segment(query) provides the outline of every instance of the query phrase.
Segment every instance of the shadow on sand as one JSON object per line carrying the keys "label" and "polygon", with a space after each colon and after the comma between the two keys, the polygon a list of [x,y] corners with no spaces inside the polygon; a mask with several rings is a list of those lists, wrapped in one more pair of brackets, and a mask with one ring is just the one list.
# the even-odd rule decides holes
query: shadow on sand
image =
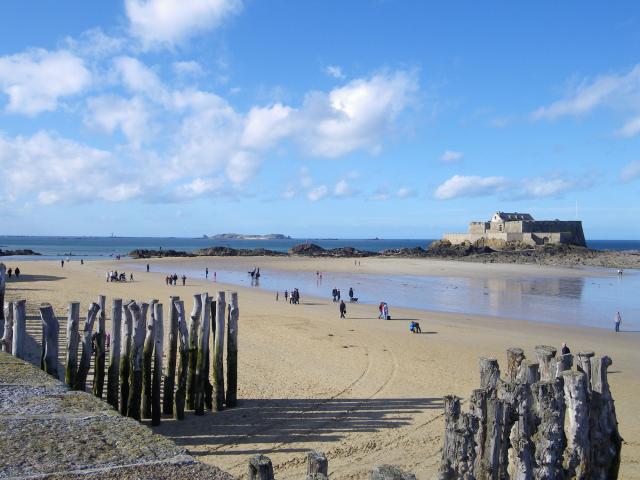
{"label": "shadow on sand", "polygon": [[[274,444],[295,443],[318,444],[340,441],[346,434],[374,432],[409,425],[417,414],[430,409],[443,409],[441,398],[411,398],[407,399],[393,398],[365,399],[350,398],[346,399],[251,399],[241,400],[236,408],[213,414],[207,412],[202,418],[189,414],[183,422],[164,422],[157,432],[167,436],[180,445],[208,445],[219,454],[244,454],[249,455],[271,451]],[[278,451],[307,451],[305,447],[286,449],[278,447]],[[226,452],[222,447],[236,447]]]}
{"label": "shadow on sand", "polygon": [[50,275],[34,275],[26,274],[22,273],[18,279],[13,277],[7,281],[7,287],[17,283],[24,282],[33,282],[56,281],[65,279],[65,277]]}

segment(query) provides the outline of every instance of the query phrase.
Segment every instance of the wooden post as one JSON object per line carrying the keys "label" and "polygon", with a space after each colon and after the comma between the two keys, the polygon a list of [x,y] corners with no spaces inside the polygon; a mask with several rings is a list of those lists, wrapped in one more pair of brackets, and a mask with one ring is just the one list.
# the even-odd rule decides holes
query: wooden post
{"label": "wooden post", "polygon": [[486,389],[495,388],[498,380],[500,376],[500,372],[498,363],[497,359],[481,357],[479,361],[480,369],[480,381],[482,389]]}
{"label": "wooden post", "polygon": [[522,348],[512,347],[507,350],[507,362],[506,381],[513,381],[516,379],[519,368],[522,362],[525,358],[524,352]]}
{"label": "wooden post", "polygon": [[518,417],[511,430],[509,438],[512,449],[509,460],[509,465],[511,469],[508,473],[510,478],[514,480],[529,480],[533,479],[533,468],[535,463],[534,456],[534,445],[532,439],[534,432],[535,425],[532,413],[532,405],[533,401],[532,397],[530,384],[524,383],[519,384],[519,391],[515,398],[515,404],[513,407],[513,412]]}
{"label": "wooden post", "polygon": [[68,306],[68,311],[66,333],[67,333],[66,348],[65,375],[65,383],[70,388],[74,388],[78,367],[78,360],[77,358],[79,342],[80,342],[79,328],[80,302],[70,302]]}
{"label": "wooden post", "polygon": [[564,384],[564,396],[566,404],[566,416],[568,423],[566,430],[567,444],[567,450],[564,457],[565,478],[590,479],[590,464],[589,413],[587,379],[585,373],[567,370],[562,373]]}
{"label": "wooden post", "polygon": [[195,409],[196,374],[197,357],[198,347],[198,338],[199,322],[202,306],[202,301],[201,294],[195,294],[194,299],[193,308],[190,317],[188,336],[189,340],[189,370],[187,380],[187,387],[186,396],[187,408],[191,410]]}
{"label": "wooden post", "polygon": [[583,372],[587,377],[587,388],[590,393],[591,391],[591,379],[592,373],[591,360],[596,354],[592,351],[584,351],[578,353],[578,357],[577,370]]}
{"label": "wooden post", "polygon": [[12,350],[12,354],[18,358],[25,359],[26,316],[26,300],[18,300],[13,302],[13,327]]}
{"label": "wooden post", "polygon": [[416,480],[415,475],[404,471],[397,466],[393,465],[378,465],[373,468],[369,476],[370,480]]}
{"label": "wooden post", "polygon": [[223,356],[224,346],[225,324],[226,303],[225,292],[222,291],[218,293],[216,304],[216,329],[214,342],[213,361],[212,371],[213,375],[212,381],[214,392],[214,398],[213,411],[221,411],[224,407],[225,398],[224,385],[224,373]]}
{"label": "wooden post", "polygon": [[172,296],[170,301],[169,331],[169,353],[167,367],[167,372],[164,378],[163,387],[164,387],[163,396],[163,413],[169,415],[173,414],[176,368],[178,335],[178,315],[175,302],[180,300],[178,296]]}
{"label": "wooden post", "polygon": [[97,315],[100,309],[99,305],[93,301],[89,307],[86,320],[83,329],[82,340],[82,349],[81,358],[77,373],[75,380],[74,390],[79,390],[84,391],[86,388],[86,380],[90,368],[91,356],[93,352],[93,344],[92,340],[93,326]]}
{"label": "wooden post", "polygon": [[151,398],[152,392],[152,367],[153,353],[155,341],[154,337],[156,325],[155,312],[155,306],[159,300],[152,299],[149,306],[150,319],[146,326],[146,334],[144,344],[142,374],[142,418],[151,418],[152,410]]}
{"label": "wooden post", "polygon": [[188,371],[189,361],[189,338],[185,315],[184,301],[176,301],[175,305],[177,316],[177,325],[179,337],[179,355],[177,389],[175,395],[174,403],[175,403],[173,412],[175,420],[184,420],[184,413]]}
{"label": "wooden post", "polygon": [[263,455],[256,455],[250,458],[249,463],[248,474],[249,480],[274,480],[274,476],[272,464],[271,460],[267,457]]}
{"label": "wooden post", "polygon": [[328,477],[328,461],[325,454],[320,452],[314,451],[308,452],[307,458],[308,462],[307,467],[307,480],[326,480]]}
{"label": "wooden post", "polygon": [[560,355],[557,360],[556,371],[556,375],[555,373],[556,378],[561,377],[563,372],[571,369],[573,365],[573,356],[570,352],[569,354]]}
{"label": "wooden post", "polygon": [[564,479],[563,472],[564,430],[564,411],[565,407],[562,390],[562,379],[554,379],[550,381],[540,381],[533,386],[534,404],[536,408],[536,416],[539,423],[535,437],[535,455],[536,465],[534,469],[534,479]]}
{"label": "wooden post", "polygon": [[122,299],[113,299],[112,306],[111,336],[110,349],[110,360],[107,375],[107,403],[111,405],[114,409],[118,410],[119,385],[120,349],[121,351],[121,331],[122,309]]}
{"label": "wooden post", "polygon": [[105,347],[106,325],[106,298],[104,295],[100,295],[98,299],[98,304],[100,308],[95,338],[95,348],[94,363],[95,373],[93,379],[93,393],[96,397],[101,398],[103,393],[105,373],[105,364],[106,356]]}
{"label": "wooden post", "polygon": [[39,309],[42,322],[43,343],[42,348],[42,361],[41,368],[49,374],[53,376],[57,379],[59,378],[58,368],[59,334],[59,323],[54,313],[53,308],[50,304],[43,304]]}
{"label": "wooden post", "polygon": [[122,350],[120,360],[120,367],[119,371],[120,379],[120,412],[122,416],[127,416],[129,392],[130,359],[132,340],[132,315],[130,309],[126,306],[134,301],[130,300],[123,307],[124,321],[122,325]]}
{"label": "wooden post", "polygon": [[5,320],[4,303],[6,284],[6,268],[5,264],[0,262],[0,337],[4,335],[5,325]]}
{"label": "wooden post", "polygon": [[239,319],[238,296],[237,292],[232,292],[231,297],[227,327],[227,380],[226,403],[226,408],[231,408],[235,406],[237,402],[237,367],[238,345],[238,327]]}
{"label": "wooden post", "polygon": [[4,303],[4,309],[3,307],[5,321],[3,334],[2,339],[0,342],[0,351],[10,354],[12,353],[13,339],[14,321],[13,319],[14,305],[12,301]]}
{"label": "wooden post", "polygon": [[153,362],[152,393],[152,418],[151,423],[153,427],[161,424],[161,387],[163,368],[163,344],[164,340],[163,319],[163,305],[156,302],[154,305],[154,347]]}
{"label": "wooden post", "polygon": [[140,305],[132,301],[127,305],[132,317],[132,335],[129,372],[130,380],[130,384],[127,411],[127,416],[137,420],[141,420],[141,414],[140,409],[142,389],[142,378],[143,346],[145,341],[146,323],[146,319],[148,304],[144,303]]}
{"label": "wooden post", "polygon": [[[204,371],[205,385],[205,405],[207,409],[215,411],[213,403],[213,386],[211,380],[211,358],[214,346],[209,345],[207,352],[205,372]],[[210,329],[209,333],[210,343],[215,344],[216,322],[216,316],[217,312],[216,307],[216,302],[209,296],[210,306],[210,317],[208,320],[210,323]]]}
{"label": "wooden post", "polygon": [[530,361],[525,359],[520,365],[517,376],[516,380],[521,383],[532,385],[539,381],[539,365]]}
{"label": "wooden post", "polygon": [[205,403],[205,385],[207,378],[207,362],[209,347],[210,319],[210,310],[211,302],[208,293],[201,294],[201,314],[198,333],[198,345],[196,369],[195,411],[195,415],[203,415]]}
{"label": "wooden post", "polygon": [[556,377],[556,362],[555,358],[557,350],[555,347],[543,345],[536,345],[535,350],[539,366],[540,381],[549,381]]}

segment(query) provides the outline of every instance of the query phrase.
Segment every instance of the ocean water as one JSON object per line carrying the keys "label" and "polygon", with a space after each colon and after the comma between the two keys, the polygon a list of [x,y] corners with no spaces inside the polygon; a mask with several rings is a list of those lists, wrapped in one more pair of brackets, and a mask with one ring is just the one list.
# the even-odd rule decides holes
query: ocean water
{"label": "ocean water", "polygon": [[[97,259],[119,255],[124,256],[134,249],[172,249],[190,252],[202,248],[216,246],[225,246],[235,248],[264,248],[284,252],[295,245],[307,242],[315,243],[326,249],[350,246],[362,250],[377,252],[391,248],[415,247],[419,246],[426,248],[434,239],[303,239],[271,240],[229,240],[219,241],[201,238],[155,237],[75,237],[19,236],[0,236],[0,250],[31,249],[43,255],[39,257],[23,257],[27,260],[41,260],[55,258],[62,256],[75,256],[87,259]],[[589,240],[588,246],[595,249],[621,250],[640,249],[640,240]]]}

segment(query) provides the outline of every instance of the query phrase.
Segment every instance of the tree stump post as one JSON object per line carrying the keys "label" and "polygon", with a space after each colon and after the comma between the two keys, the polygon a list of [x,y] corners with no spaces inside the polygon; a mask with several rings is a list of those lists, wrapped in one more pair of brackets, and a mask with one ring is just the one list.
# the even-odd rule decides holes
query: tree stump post
{"label": "tree stump post", "polygon": [[154,305],[154,346],[153,361],[152,394],[152,416],[151,425],[154,426],[160,425],[161,421],[161,386],[163,370],[163,346],[164,340],[163,317],[163,305],[156,302]]}
{"label": "tree stump post", "polygon": [[307,459],[307,480],[326,480],[328,477],[328,461],[326,455],[323,453],[315,451],[310,451],[312,452],[308,452]]}
{"label": "tree stump post", "polygon": [[480,383],[482,389],[491,389],[496,387],[498,381],[500,376],[500,372],[499,365],[497,359],[481,357],[479,361],[480,371]]}
{"label": "tree stump post", "polygon": [[567,446],[564,463],[566,478],[574,478],[580,480],[586,480],[590,478],[590,463],[589,412],[587,378],[585,373],[568,370],[562,372],[564,383],[564,395],[566,406],[566,416],[568,423],[566,430]]}
{"label": "tree stump post", "polygon": [[587,388],[590,394],[592,389],[591,384],[592,373],[591,360],[596,354],[592,351],[584,351],[578,353],[577,370],[583,372],[587,377]]}
{"label": "tree stump post", "polygon": [[191,410],[195,409],[196,374],[197,357],[198,349],[198,338],[199,322],[202,306],[201,294],[195,294],[193,300],[193,308],[191,313],[188,332],[189,344],[189,359],[186,398],[187,408]]}
{"label": "tree stump post", "polygon": [[174,399],[174,408],[173,412],[175,420],[184,420],[185,399],[186,395],[189,360],[189,338],[185,315],[184,301],[176,301],[175,304],[177,316],[177,323],[179,346],[178,376],[177,387]]}
{"label": "tree stump post", "polygon": [[519,370],[520,366],[525,358],[524,352],[522,348],[516,347],[512,347],[507,350],[507,360],[506,381],[508,382],[515,381]]}
{"label": "tree stump post", "polygon": [[532,385],[540,380],[539,375],[539,363],[533,363],[525,358],[520,365],[516,379],[516,381],[529,385]]}
{"label": "tree stump post", "polygon": [[42,322],[42,336],[43,336],[41,369],[58,380],[59,377],[58,369],[59,335],[59,323],[54,313],[53,308],[50,304],[43,304],[39,309]]}
{"label": "tree stump post", "polygon": [[205,404],[205,384],[207,380],[207,361],[209,348],[210,318],[210,309],[211,303],[208,294],[201,294],[201,315],[199,323],[198,336],[198,346],[196,368],[195,410],[195,415],[203,415]]}
{"label": "tree stump post", "polygon": [[217,293],[216,306],[216,329],[214,342],[213,363],[212,369],[213,377],[212,381],[214,393],[214,411],[220,411],[224,408],[225,396],[223,355],[224,349],[225,324],[226,304],[225,292],[221,291]]}
{"label": "tree stump post", "polygon": [[175,302],[180,300],[178,296],[172,296],[170,299],[170,304],[169,329],[168,327],[169,352],[167,366],[167,371],[163,383],[163,413],[169,415],[173,415],[176,367],[178,343],[178,314]]}
{"label": "tree stump post", "polygon": [[66,348],[65,375],[65,384],[70,388],[74,388],[78,365],[78,360],[77,358],[79,342],[80,342],[79,328],[80,302],[70,302],[68,306],[68,311],[66,333],[67,331]]}
{"label": "tree stump post", "polygon": [[536,465],[534,469],[534,479],[564,479],[563,464],[563,453],[565,445],[564,424],[564,413],[565,408],[563,396],[562,379],[553,379],[549,381],[540,381],[533,386],[534,403],[536,407],[536,415],[539,423],[535,439],[535,455]]}
{"label": "tree stump post", "polygon": [[21,359],[25,359],[26,316],[26,300],[22,299],[13,302],[13,326],[12,349],[12,354]]}
{"label": "tree stump post", "polygon": [[226,408],[233,408],[237,402],[237,368],[238,346],[238,329],[239,317],[238,296],[237,292],[232,292],[229,307],[229,313],[227,325],[227,380],[226,403]]}
{"label": "tree stump post", "polygon": [[5,264],[0,262],[0,337],[4,336],[5,325],[5,321],[4,302],[6,286],[6,268]]}
{"label": "tree stump post", "polygon": [[81,340],[82,344],[82,350],[80,362],[75,380],[74,390],[85,391],[87,376],[90,368],[91,356],[93,352],[93,325],[100,309],[99,305],[93,301],[89,307],[86,320],[84,326]]}
{"label": "tree stump post", "polygon": [[517,419],[511,429],[509,438],[512,449],[509,459],[509,465],[511,468],[509,472],[509,478],[516,480],[533,480],[533,468],[535,463],[534,454],[534,445],[532,438],[534,432],[535,424],[532,412],[532,407],[533,401],[530,384],[526,383],[520,383],[518,392],[513,409]]}
{"label": "tree stump post", "polygon": [[157,298],[150,301],[149,307],[150,319],[146,325],[146,334],[144,344],[143,355],[142,378],[142,418],[146,419],[151,418],[152,410],[152,380],[153,358],[153,353],[155,342],[154,336],[156,327],[155,310],[155,306],[158,302]]}
{"label": "tree stump post", "polygon": [[132,315],[130,309],[126,306],[134,301],[130,299],[125,306],[124,304],[122,309],[124,317],[124,321],[122,324],[122,349],[120,359],[119,371],[120,395],[120,414],[127,417],[128,400],[129,396],[129,390],[130,360],[132,341]]}
{"label": "tree stump post", "polygon": [[130,384],[127,411],[127,416],[137,420],[141,420],[141,413],[140,409],[142,390],[142,378],[143,348],[145,340],[146,326],[146,317],[148,308],[148,304],[144,303],[140,305],[132,301],[127,305],[132,317],[132,338],[131,345],[129,374],[130,378]]}
{"label": "tree stump post", "polygon": [[538,361],[540,378],[541,381],[552,381],[556,376],[556,371],[557,371],[555,358],[557,351],[555,347],[543,345],[537,345],[535,348],[536,356]]}
{"label": "tree stump post", "polygon": [[249,480],[274,480],[274,476],[272,464],[271,460],[267,457],[263,455],[256,455],[250,458],[249,463],[248,474]]}
{"label": "tree stump post", "polygon": [[10,301],[5,303],[3,307],[5,323],[4,324],[4,330],[2,338],[0,341],[0,351],[10,354],[12,354],[13,341],[14,321],[13,313],[14,311],[14,303]]}
{"label": "tree stump post", "polygon": [[105,347],[106,325],[106,298],[104,295],[100,295],[98,301],[100,309],[96,331],[95,340],[95,348],[94,363],[95,373],[93,379],[93,393],[96,397],[101,398],[103,393],[105,373],[105,364],[106,356]]}
{"label": "tree stump post", "polygon": [[112,306],[111,338],[110,347],[110,360],[107,375],[107,403],[111,405],[116,410],[118,410],[119,388],[119,374],[121,347],[121,332],[122,310],[122,299],[113,299]]}
{"label": "tree stump post", "polygon": [[216,316],[217,312],[216,305],[216,301],[211,297],[209,297],[210,305],[210,317],[208,321],[210,322],[210,329],[209,333],[210,343],[209,347],[207,351],[206,364],[204,375],[205,379],[205,405],[207,409],[215,411],[213,404],[213,386],[211,380],[211,357],[215,344],[216,322]]}

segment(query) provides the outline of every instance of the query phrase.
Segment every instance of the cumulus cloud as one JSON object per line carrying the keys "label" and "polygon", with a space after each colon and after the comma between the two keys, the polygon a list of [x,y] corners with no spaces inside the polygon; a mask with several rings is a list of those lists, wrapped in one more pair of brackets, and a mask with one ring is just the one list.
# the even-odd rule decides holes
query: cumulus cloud
{"label": "cumulus cloud", "polygon": [[265,149],[273,147],[276,142],[292,133],[294,126],[291,116],[296,110],[278,103],[268,107],[254,107],[248,112],[245,123],[242,138],[242,143],[245,147],[255,149]]}
{"label": "cumulus cloud", "polygon": [[525,198],[558,197],[567,192],[579,189],[587,188],[591,186],[591,179],[579,177],[569,178],[565,178],[558,176],[553,176],[550,178],[539,177],[528,179],[524,179],[521,183],[518,189],[514,193],[516,197]]}
{"label": "cumulus cloud", "polygon": [[343,179],[337,182],[334,188],[334,196],[339,197],[345,197],[353,195],[354,191],[346,180]]}
{"label": "cumulus cloud", "polygon": [[92,78],[91,74],[84,64],[83,60],[67,50],[49,51],[41,49],[37,49],[9,56],[0,57],[0,89],[10,98],[5,110],[10,112],[34,115],[46,111],[52,111],[57,108],[59,99],[80,93],[90,85]]}
{"label": "cumulus cloud", "polygon": [[406,187],[402,187],[397,190],[396,195],[397,197],[402,199],[416,196],[416,193],[414,189]]}
{"label": "cumulus cloud", "polygon": [[165,99],[167,93],[162,82],[154,71],[137,59],[129,56],[122,56],[114,59],[114,66],[115,70],[120,77],[123,85],[130,91],[151,97],[160,100]]}
{"label": "cumulus cloud", "polygon": [[346,77],[345,76],[340,66],[330,65],[325,68],[325,73],[330,76],[337,79],[343,79]]}
{"label": "cumulus cloud", "polygon": [[90,127],[96,128],[106,132],[111,133],[118,129],[126,136],[128,140],[135,148],[139,148],[142,143],[148,136],[148,130],[149,114],[143,101],[137,97],[126,99],[118,96],[109,95],[91,98],[87,101],[88,111],[84,122]]}
{"label": "cumulus cloud", "polygon": [[440,160],[446,163],[453,163],[458,161],[462,159],[464,155],[462,152],[447,150],[441,155]]}
{"label": "cumulus cloud", "polygon": [[190,37],[202,32],[216,28],[225,20],[231,16],[240,12],[242,8],[242,0],[182,0],[178,2],[171,0],[125,0],[125,6],[126,14],[129,20],[131,33],[141,41],[144,48],[167,47],[172,47],[185,41]]}
{"label": "cumulus cloud", "polygon": [[462,197],[474,197],[488,195],[503,191],[508,186],[508,182],[506,178],[499,176],[490,176],[488,177],[455,175],[437,187],[434,193],[436,199],[444,200]]}
{"label": "cumulus cloud", "polygon": [[327,195],[328,191],[328,188],[324,185],[320,185],[308,191],[307,196],[307,198],[311,201],[317,201],[323,198]]}
{"label": "cumulus cloud", "polygon": [[563,116],[581,116],[589,113],[597,108],[607,108],[627,113],[631,112],[632,117],[617,131],[624,136],[634,136],[640,132],[640,64],[635,66],[628,73],[600,75],[594,79],[584,79],[578,84],[568,89],[565,97],[549,105],[538,108],[532,115],[533,120],[545,119],[550,121]]}
{"label": "cumulus cloud", "polygon": [[190,76],[195,77],[200,76],[204,74],[204,70],[202,66],[198,62],[194,61],[179,61],[173,63],[172,66],[173,69],[176,74],[182,76]]}
{"label": "cumulus cloud", "polygon": [[638,178],[640,178],[640,161],[632,161],[625,165],[621,171],[620,176],[620,180],[623,182],[629,182]]}

